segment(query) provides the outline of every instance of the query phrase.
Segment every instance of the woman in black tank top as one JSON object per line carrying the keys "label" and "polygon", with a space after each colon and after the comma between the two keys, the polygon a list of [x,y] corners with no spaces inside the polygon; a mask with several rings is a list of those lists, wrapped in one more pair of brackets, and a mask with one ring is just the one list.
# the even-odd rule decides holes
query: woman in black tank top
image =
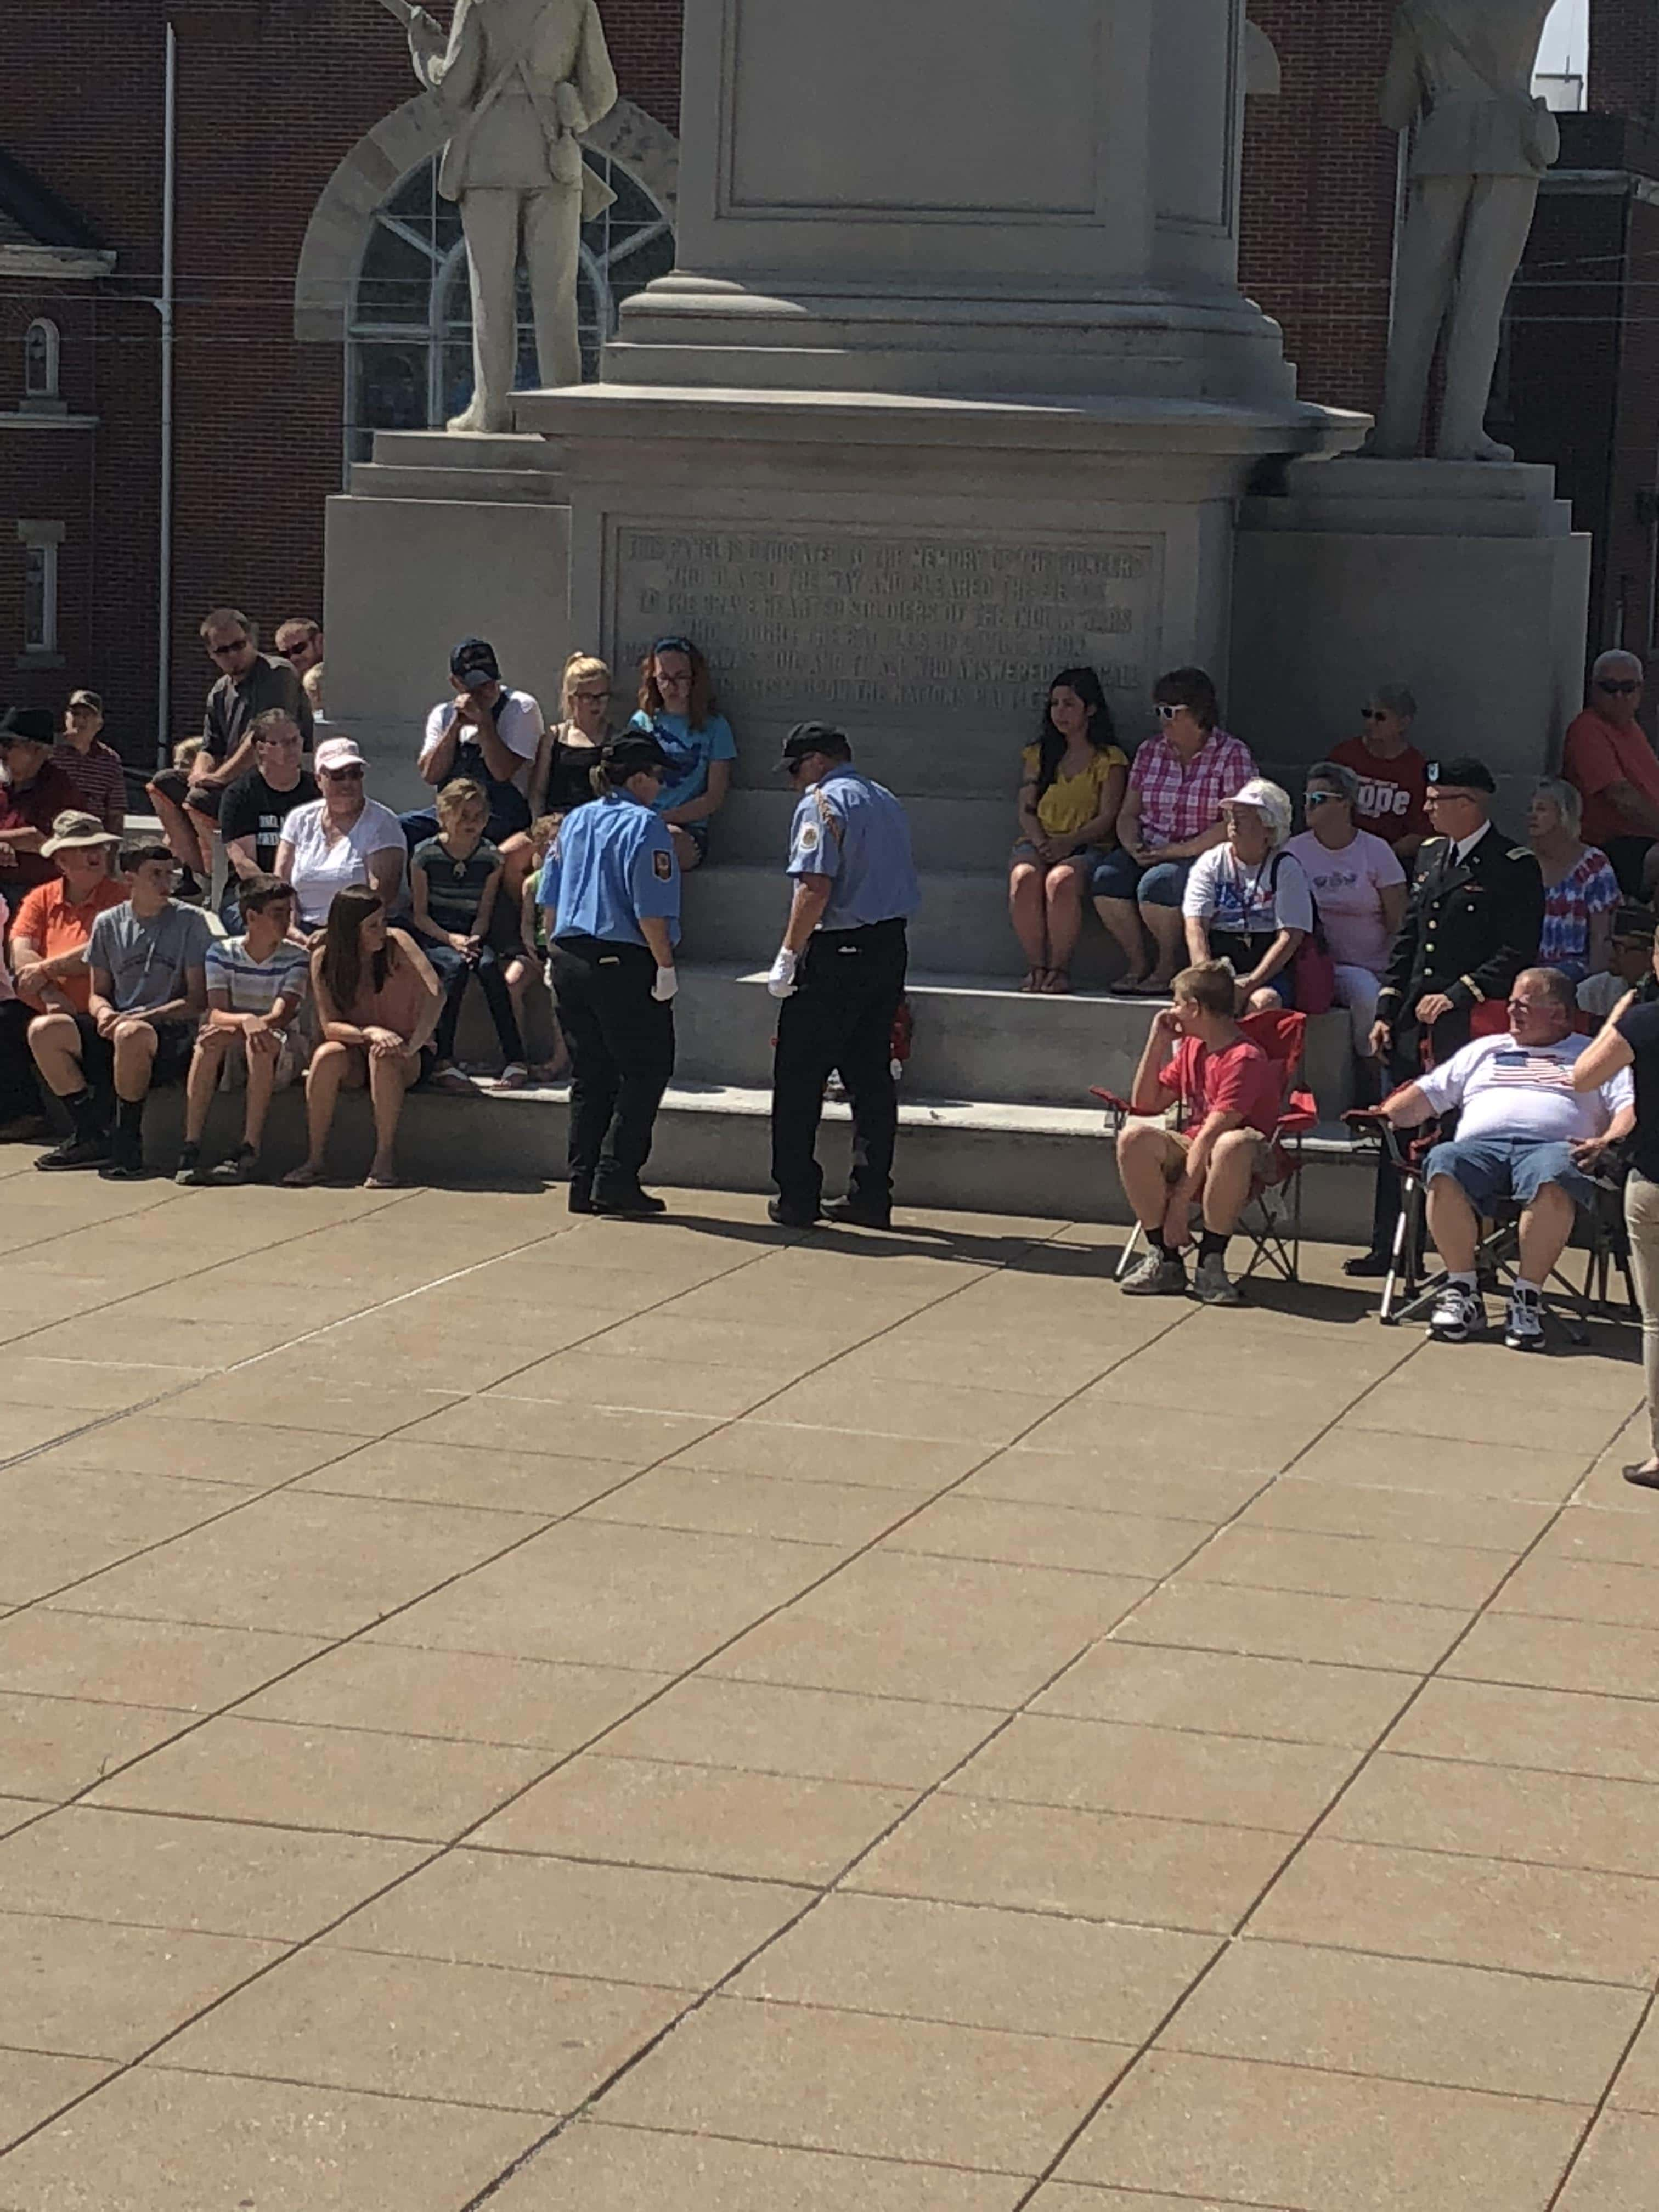
{"label": "woman in black tank top", "polygon": [[591,777],[610,731],[611,672],[606,664],[592,656],[577,653],[568,661],[563,673],[562,692],[564,720],[545,732],[531,779],[531,812],[536,818],[546,814],[563,815],[593,798]]}

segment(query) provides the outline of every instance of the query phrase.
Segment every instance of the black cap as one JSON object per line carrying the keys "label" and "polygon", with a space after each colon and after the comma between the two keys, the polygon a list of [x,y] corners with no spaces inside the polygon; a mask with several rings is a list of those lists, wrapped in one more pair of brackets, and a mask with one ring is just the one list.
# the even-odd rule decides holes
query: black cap
{"label": "black cap", "polygon": [[781,763],[791,767],[810,755],[825,751],[837,753],[848,748],[848,741],[845,732],[834,726],[819,721],[811,720],[799,723],[792,729],[784,744]]}
{"label": "black cap", "polygon": [[657,739],[648,732],[636,731],[625,732],[605,744],[600,758],[606,771],[618,771],[625,778],[635,774],[653,771],[664,773],[670,764]]}
{"label": "black cap", "polygon": [[1439,786],[1459,787],[1491,794],[1495,793],[1497,787],[1492,774],[1484,762],[1473,756],[1460,756],[1428,765],[1427,780],[1431,787]]}
{"label": "black cap", "polygon": [[488,683],[500,681],[500,670],[495,649],[491,644],[479,637],[468,637],[457,644],[451,654],[450,665],[452,676],[469,690],[477,689]]}
{"label": "black cap", "polygon": [[12,741],[24,741],[51,747],[56,744],[58,732],[54,718],[49,710],[11,706],[0,714],[0,747]]}

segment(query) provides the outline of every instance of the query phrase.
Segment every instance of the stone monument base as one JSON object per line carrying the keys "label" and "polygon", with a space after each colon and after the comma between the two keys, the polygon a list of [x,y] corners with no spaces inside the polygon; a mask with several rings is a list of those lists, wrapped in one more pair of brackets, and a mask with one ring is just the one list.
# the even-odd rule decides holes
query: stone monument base
{"label": "stone monument base", "polygon": [[1377,683],[1406,683],[1419,696],[1417,741],[1428,754],[1470,750],[1486,759],[1500,781],[1500,817],[1519,835],[1528,785],[1558,760],[1560,733],[1583,702],[1590,550],[1589,535],[1573,532],[1570,504],[1556,497],[1554,470],[1539,465],[1345,459],[1330,463],[1292,462],[1280,496],[1247,498],[1239,513],[1228,712],[1233,726],[1265,762],[1309,764],[1355,730],[1365,690]]}

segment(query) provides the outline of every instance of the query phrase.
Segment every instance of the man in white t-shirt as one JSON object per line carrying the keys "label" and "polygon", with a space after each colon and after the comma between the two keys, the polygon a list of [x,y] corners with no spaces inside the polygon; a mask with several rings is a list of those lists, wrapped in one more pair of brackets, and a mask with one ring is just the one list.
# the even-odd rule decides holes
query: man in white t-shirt
{"label": "man in white t-shirt", "polygon": [[[485,836],[501,852],[505,864],[502,895],[517,906],[532,859],[528,783],[545,726],[538,700],[502,683],[496,652],[488,641],[473,636],[461,641],[452,652],[450,665],[453,696],[436,704],[428,716],[418,767],[422,781],[435,791],[457,779],[471,779],[484,790],[489,811]],[[440,834],[436,812],[426,809],[401,817],[410,852]]]}
{"label": "man in white t-shirt", "polygon": [[1596,1091],[1575,1094],[1564,1077],[1591,1041],[1573,1030],[1577,1004],[1571,981],[1557,969],[1522,970],[1510,992],[1509,1035],[1478,1039],[1387,1100],[1382,1110],[1396,1127],[1413,1127],[1449,1110],[1461,1109],[1455,1139],[1435,1146],[1425,1162],[1428,1224],[1448,1277],[1431,1317],[1431,1334],[1443,1341],[1463,1342],[1484,1334],[1487,1319],[1475,1271],[1480,1220],[1495,1201],[1510,1198],[1522,1203],[1519,1269],[1510,1297],[1504,1342],[1513,1350],[1542,1350],[1540,1295],[1572,1231],[1575,1206],[1594,1197],[1592,1176],[1607,1152],[1635,1127],[1634,1090],[1627,1068]]}

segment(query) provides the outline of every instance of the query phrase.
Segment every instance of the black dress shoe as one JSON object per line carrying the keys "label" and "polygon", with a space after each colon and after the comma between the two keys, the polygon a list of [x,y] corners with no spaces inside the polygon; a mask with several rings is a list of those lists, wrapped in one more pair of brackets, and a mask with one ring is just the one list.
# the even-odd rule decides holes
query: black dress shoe
{"label": "black dress shoe", "polygon": [[827,1204],[823,1210],[823,1218],[830,1222],[842,1225],[882,1231],[890,1231],[892,1225],[890,1209],[877,1207],[850,1197]]}
{"label": "black dress shoe", "polygon": [[1632,1485],[1659,1491],[1659,1472],[1638,1463],[1626,1466],[1621,1470],[1624,1480]]}
{"label": "black dress shoe", "polygon": [[590,1202],[590,1212],[599,1216],[630,1218],[655,1218],[668,1212],[666,1201],[636,1188],[634,1192],[617,1194],[593,1195]]}
{"label": "black dress shoe", "polygon": [[780,1200],[773,1199],[768,1204],[768,1215],[770,1221],[776,1225],[797,1229],[809,1229],[815,1226],[820,1213],[787,1206]]}
{"label": "black dress shoe", "polygon": [[1390,1272],[1392,1265],[1391,1255],[1368,1252],[1344,1263],[1343,1271],[1345,1276],[1352,1279],[1385,1279]]}
{"label": "black dress shoe", "polygon": [[568,1209],[570,1213],[577,1215],[590,1215],[594,1212],[591,1182],[586,1179],[574,1177],[569,1183],[568,1192]]}

